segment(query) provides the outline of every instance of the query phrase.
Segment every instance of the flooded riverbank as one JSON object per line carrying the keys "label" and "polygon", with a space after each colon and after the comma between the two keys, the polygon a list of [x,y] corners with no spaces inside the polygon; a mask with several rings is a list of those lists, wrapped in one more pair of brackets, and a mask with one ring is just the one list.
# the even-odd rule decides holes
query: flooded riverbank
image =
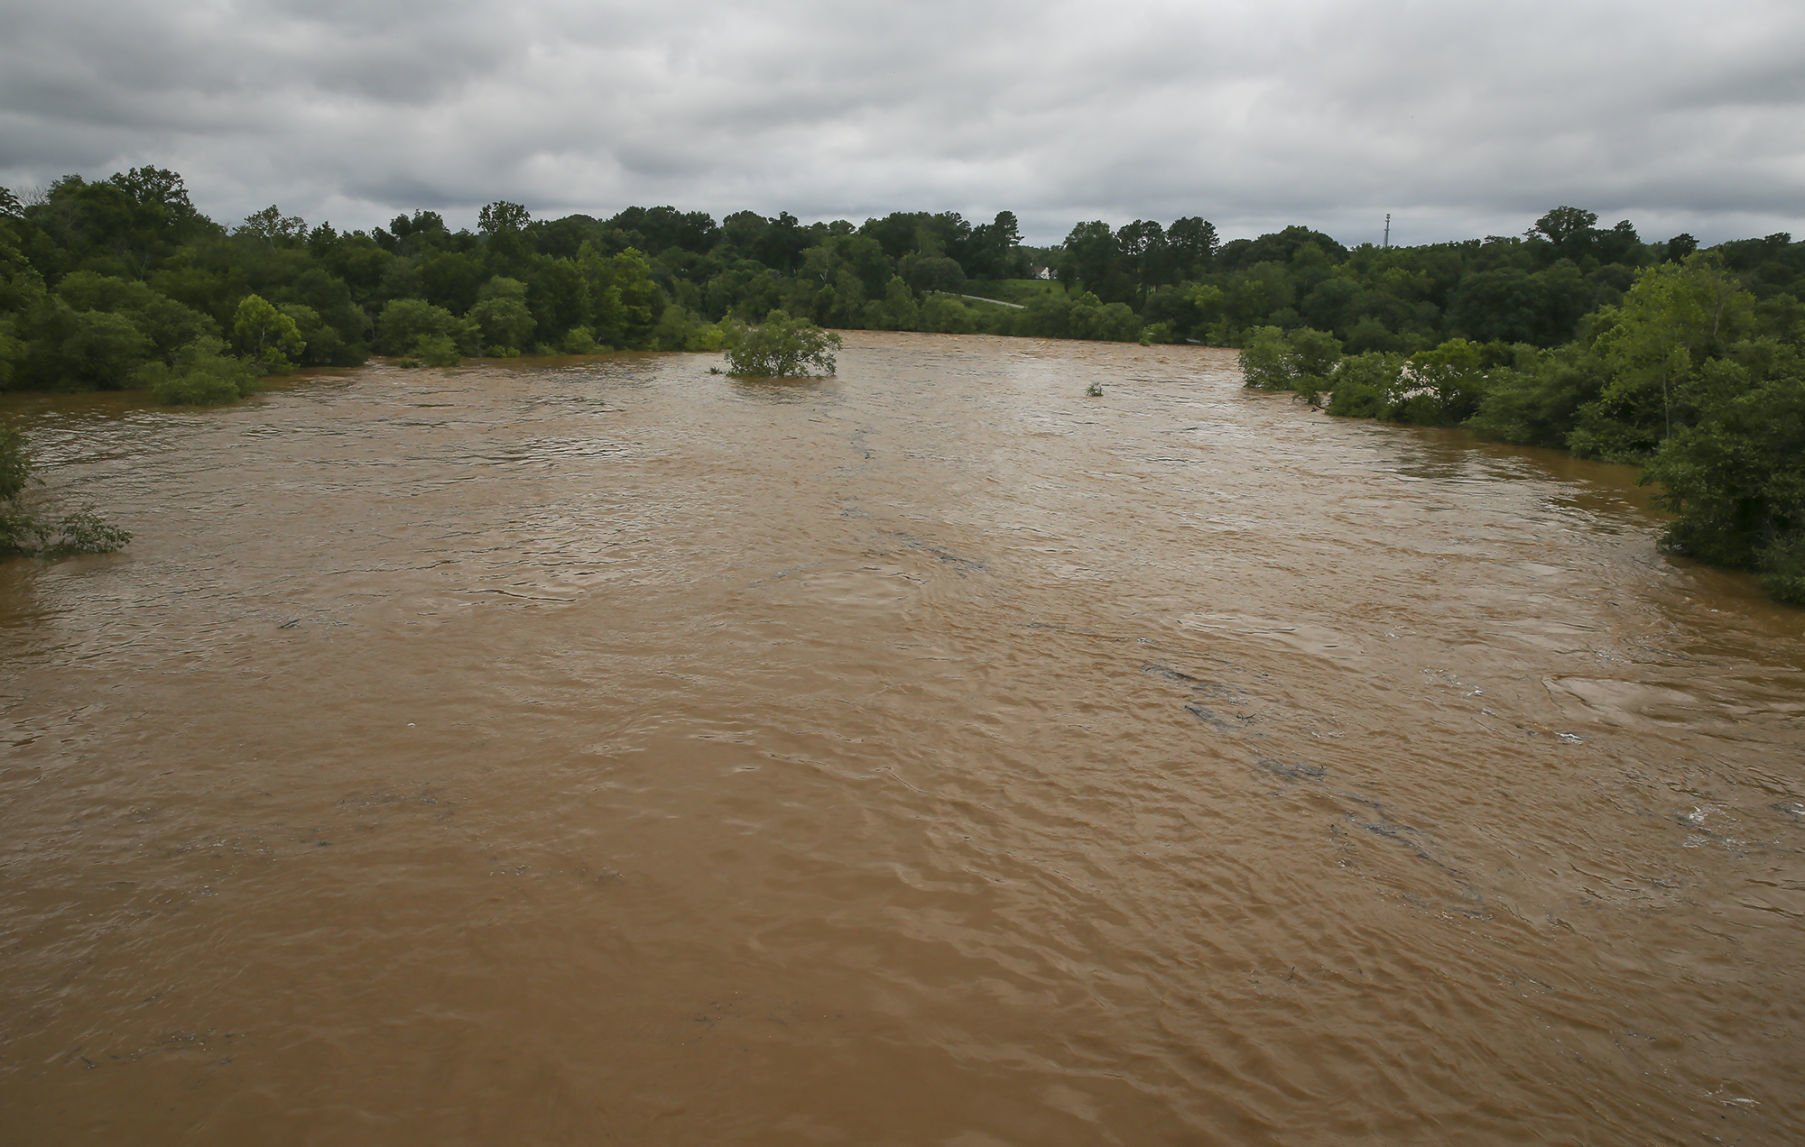
{"label": "flooded riverbank", "polygon": [[137,535],[121,556],[0,564],[0,1107],[18,1143],[798,1142],[1000,1144],[1798,1141],[1805,1034],[1797,937],[1805,900],[1805,616],[1764,602],[1748,579],[1669,562],[1653,549],[1658,522],[1630,472],[1433,433],[1337,421],[1240,388],[1232,351],[859,333],[830,381],[764,385],[708,376],[706,355],[354,374],[302,382],[229,411],[175,414],[71,403],[32,431],[54,477]]}

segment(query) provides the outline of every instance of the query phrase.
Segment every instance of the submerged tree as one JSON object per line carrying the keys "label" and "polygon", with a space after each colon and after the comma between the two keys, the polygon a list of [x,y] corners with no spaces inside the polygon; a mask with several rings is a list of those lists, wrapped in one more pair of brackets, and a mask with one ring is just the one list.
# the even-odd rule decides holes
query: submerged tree
{"label": "submerged tree", "polygon": [[217,405],[233,402],[252,393],[256,389],[257,373],[250,362],[227,353],[227,346],[221,339],[205,336],[194,340],[175,353],[173,364],[153,362],[140,369],[134,377],[137,385],[149,391],[156,401],[174,405]]}
{"label": "submerged tree", "polygon": [[128,531],[104,522],[92,508],[85,507],[54,519],[41,518],[26,505],[26,491],[32,483],[30,458],[19,430],[0,425],[0,556],[25,554],[56,555],[109,552],[123,547],[132,537]]}
{"label": "submerged tree", "polygon": [[843,343],[838,334],[826,331],[805,319],[792,318],[779,309],[769,313],[763,322],[754,326],[736,325],[728,333],[725,349],[730,374],[745,377],[796,377],[833,375],[836,369],[835,352]]}
{"label": "submerged tree", "polygon": [[1320,393],[1331,385],[1329,380],[1341,358],[1341,343],[1328,333],[1308,328],[1288,332],[1270,326],[1257,329],[1240,353],[1239,359],[1246,388],[1295,391],[1313,406],[1318,405]]}

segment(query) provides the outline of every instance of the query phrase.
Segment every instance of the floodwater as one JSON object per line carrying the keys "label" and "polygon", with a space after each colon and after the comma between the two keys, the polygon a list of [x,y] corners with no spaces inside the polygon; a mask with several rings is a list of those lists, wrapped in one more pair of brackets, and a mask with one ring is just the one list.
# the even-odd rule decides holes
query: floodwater
{"label": "floodwater", "polygon": [[850,337],[836,380],[760,385],[709,375],[710,356],[651,356],[303,379],[233,410],[172,414],[86,398],[34,409],[32,439],[57,490],[98,504],[137,538],[120,556],[0,563],[0,1140],[10,1144],[892,1144],[1793,1143],[1805,1138],[1805,617],[1763,602],[1750,581],[1660,557],[1657,516],[1630,472],[1433,433],[1338,421],[1239,387],[1232,351],[865,334]]}

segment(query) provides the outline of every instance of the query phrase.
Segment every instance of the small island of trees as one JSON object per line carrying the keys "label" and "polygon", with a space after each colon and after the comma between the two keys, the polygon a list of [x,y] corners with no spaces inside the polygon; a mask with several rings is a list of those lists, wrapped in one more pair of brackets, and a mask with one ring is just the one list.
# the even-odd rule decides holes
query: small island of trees
{"label": "small island of trees", "polygon": [[837,365],[835,353],[843,344],[840,336],[822,329],[808,320],[792,318],[781,311],[772,311],[758,325],[732,324],[726,334],[725,351],[730,374],[743,377],[785,378],[833,375]]}

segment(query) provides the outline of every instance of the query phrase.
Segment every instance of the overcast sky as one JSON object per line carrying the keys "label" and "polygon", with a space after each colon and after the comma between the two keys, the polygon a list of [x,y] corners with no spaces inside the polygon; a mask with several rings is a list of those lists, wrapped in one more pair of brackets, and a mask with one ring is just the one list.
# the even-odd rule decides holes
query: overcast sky
{"label": "overcast sky", "polygon": [[897,210],[960,211],[976,222],[1012,209],[1031,242],[1058,242],[1076,221],[1205,216],[1230,238],[1301,222],[1350,244],[1378,240],[1388,211],[1396,244],[1520,233],[1548,208],[1566,203],[1632,221],[1649,240],[1687,230],[1707,242],[1786,231],[1805,237],[1805,3],[1800,0],[1215,0],[1208,2],[1013,0],[742,0],[166,0],[0,0],[0,182],[24,195],[69,172],[93,178],[145,163],[179,170],[199,208],[226,225],[271,202],[310,221],[365,228],[423,207],[470,227],[482,202],[515,199],[543,219],[579,212],[605,216],[631,204],[859,220]]}

